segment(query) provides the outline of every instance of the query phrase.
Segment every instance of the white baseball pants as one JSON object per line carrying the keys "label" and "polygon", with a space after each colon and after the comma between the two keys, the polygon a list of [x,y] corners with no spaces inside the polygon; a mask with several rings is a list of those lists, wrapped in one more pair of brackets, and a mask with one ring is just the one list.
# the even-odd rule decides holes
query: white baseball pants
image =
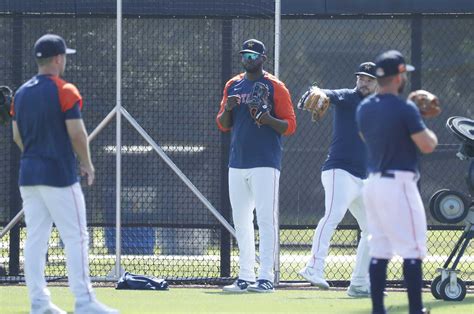
{"label": "white baseball pants", "polygon": [[328,254],[329,247],[331,238],[337,226],[342,220],[348,208],[356,220],[361,230],[361,237],[357,249],[356,262],[351,279],[351,284],[361,286],[365,286],[369,284],[369,277],[368,273],[370,260],[368,245],[368,233],[367,218],[362,197],[362,189],[365,181],[355,176],[344,170],[340,169],[332,169],[321,172],[321,179],[325,193],[325,212],[324,217],[319,221],[314,235],[311,252],[311,257],[308,261],[307,266],[316,270],[323,277],[325,260]]}
{"label": "white baseball pants", "polygon": [[257,167],[259,168],[243,169],[229,168],[229,193],[233,218],[239,250],[239,278],[248,281],[255,281],[255,237],[253,219],[253,212],[256,208],[257,223],[259,230],[259,255],[260,263],[258,279],[264,279],[274,282],[274,265],[278,242],[277,231],[278,221],[279,183],[280,171],[274,168],[266,167]]}
{"label": "white baseball pants", "polygon": [[59,230],[60,236],[65,245],[68,276],[70,288],[76,298],[76,302],[86,302],[94,299],[89,273],[88,258],[88,234],[86,226],[86,213],[84,197],[80,185],[77,183],[71,186],[62,188],[46,186],[21,186],[20,188],[25,214],[27,237],[24,250],[25,264],[25,277],[29,292],[31,303],[50,301],[50,293],[46,286],[45,273],[46,255],[53,222]]}
{"label": "white baseball pants", "polygon": [[364,199],[369,220],[368,224],[371,237],[369,241],[370,256],[381,259],[390,259],[396,254],[405,259],[423,259],[426,255],[427,251],[426,246],[426,239],[427,225],[425,212],[421,197],[417,188],[418,175],[409,171],[389,171],[393,177],[382,176],[381,173],[370,175],[367,183],[364,189]]}

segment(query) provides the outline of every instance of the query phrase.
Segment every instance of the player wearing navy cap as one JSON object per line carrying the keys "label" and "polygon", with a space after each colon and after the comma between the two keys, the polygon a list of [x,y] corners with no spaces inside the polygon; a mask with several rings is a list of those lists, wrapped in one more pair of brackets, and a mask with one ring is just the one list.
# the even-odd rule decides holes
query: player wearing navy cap
{"label": "player wearing navy cap", "polygon": [[396,253],[404,259],[403,271],[408,294],[410,314],[427,313],[423,308],[421,295],[422,281],[422,261],[426,254],[426,236],[427,226],[424,208],[417,186],[419,177],[418,152],[427,153],[433,152],[437,144],[437,136],[424,124],[419,110],[413,102],[401,99],[399,95],[403,91],[407,78],[406,72],[413,71],[415,67],[406,64],[401,52],[390,50],[376,57],[376,74],[380,92],[363,101],[357,110],[357,121],[360,132],[368,147],[368,169],[370,174],[363,193],[367,212],[370,237],[369,246],[371,261],[369,269],[372,292],[373,314],[384,314],[383,290],[385,286],[387,263]]}
{"label": "player wearing navy cap", "polygon": [[375,64],[371,62],[365,62],[360,64],[356,73],[356,87],[352,89],[345,89],[331,90],[325,89],[319,90],[324,97],[328,96],[333,112],[333,135],[328,156],[322,167],[321,179],[325,193],[325,215],[319,222],[315,231],[311,252],[306,267],[299,271],[299,274],[314,285],[326,290],[330,287],[325,279],[324,274],[325,260],[327,256],[331,238],[337,226],[343,218],[348,209],[356,219],[361,229],[361,236],[358,246],[355,266],[353,271],[350,285],[347,292],[350,297],[370,297],[368,270],[369,265],[367,220],[362,199],[362,189],[364,180],[367,175],[367,160],[365,146],[359,136],[355,116],[356,110],[361,100],[376,91],[377,86],[375,74]]}
{"label": "player wearing navy cap", "polygon": [[76,299],[75,313],[119,313],[99,303],[96,299],[90,283],[88,261],[88,234],[86,224],[86,213],[84,197],[77,178],[75,152],[79,160],[81,173],[86,176],[89,186],[94,182],[94,168],[91,161],[87,133],[81,116],[82,98],[77,88],[72,84],[61,79],[66,67],[66,54],[73,54],[75,50],[67,48],[64,39],[57,35],[47,34],[38,39],[34,47],[34,54],[38,68],[38,74],[22,85],[15,94],[11,111],[14,140],[22,152],[20,164],[19,183],[25,214],[27,237],[24,250],[25,262],[25,279],[28,287],[31,304],[31,313],[66,313],[51,302],[50,293],[46,286],[44,272],[49,239],[53,222],[58,229],[66,250],[66,262],[70,287]]}
{"label": "player wearing navy cap", "polygon": [[[240,268],[238,278],[232,285],[224,287],[225,292],[273,292],[274,273],[273,269],[277,247],[278,205],[279,181],[282,153],[282,142],[281,135],[292,135],[296,128],[296,120],[289,92],[283,83],[263,69],[263,65],[266,60],[265,44],[257,40],[251,39],[244,42],[240,55],[245,72],[238,75],[227,82],[224,88],[223,95],[216,121],[219,129],[225,132],[231,131],[231,141],[229,163],[229,194],[239,250],[239,260]],[[250,105],[254,88],[258,84],[266,85],[267,93],[263,100],[271,110],[263,114],[257,122],[252,116]],[[257,283],[255,281],[255,243],[253,223],[253,212],[256,208],[259,237],[260,264]]]}

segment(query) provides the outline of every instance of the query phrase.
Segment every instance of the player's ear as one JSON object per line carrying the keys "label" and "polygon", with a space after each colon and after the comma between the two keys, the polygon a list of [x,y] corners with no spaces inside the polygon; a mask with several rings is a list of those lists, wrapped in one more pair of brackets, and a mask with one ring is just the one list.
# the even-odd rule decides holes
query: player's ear
{"label": "player's ear", "polygon": [[265,62],[267,60],[267,56],[265,55],[260,56],[262,57],[263,62]]}

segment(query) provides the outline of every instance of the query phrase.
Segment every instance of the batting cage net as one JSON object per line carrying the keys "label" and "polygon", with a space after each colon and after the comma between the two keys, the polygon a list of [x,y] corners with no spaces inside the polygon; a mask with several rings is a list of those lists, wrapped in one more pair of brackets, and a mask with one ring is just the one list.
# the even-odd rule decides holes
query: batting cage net
{"label": "batting cage net", "polygon": [[[274,72],[275,62],[279,62],[280,78],[289,88],[294,104],[311,83],[330,89],[355,87],[354,73],[359,63],[371,60],[379,52],[392,48],[399,50],[420,70],[411,76],[407,90],[422,88],[438,94],[443,106],[441,117],[426,122],[437,134],[441,144],[434,154],[422,158],[420,188],[429,219],[428,254],[424,268],[424,280],[431,281],[452,251],[464,228],[463,221],[456,224],[440,223],[431,217],[428,207],[431,194],[444,187],[469,195],[464,179],[469,163],[455,157],[460,144],[444,125],[449,116],[473,117],[474,96],[470,87],[472,76],[473,42],[467,31],[474,28],[474,15],[282,15],[280,46],[275,41],[275,1],[123,1],[121,105],[228,222],[232,223],[228,198],[227,171],[229,135],[218,132],[215,120],[225,81],[242,71],[238,52],[244,39],[256,38],[264,42],[268,51],[267,71]],[[161,157],[128,120],[121,118],[121,267],[129,272],[158,276],[175,283],[201,282],[210,283],[225,282],[238,275],[238,248],[235,240],[204,204]],[[84,99],[83,118],[90,133],[116,106],[117,26],[115,1],[56,0],[5,0],[0,5],[0,85],[9,85],[15,89],[37,72],[31,48],[38,37],[46,33],[60,34],[79,53],[70,57],[64,78],[78,86]],[[309,116],[297,111],[298,128],[295,135],[284,140],[284,157],[280,183],[280,281],[300,281],[297,273],[305,264],[310,252],[314,229],[324,213],[324,194],[320,179],[320,168],[326,157],[332,131],[330,114],[317,124],[312,123]],[[95,185],[83,188],[86,199],[90,237],[90,274],[97,280],[115,280],[113,271],[116,263],[116,120],[112,119],[91,142],[92,155],[97,173]],[[0,227],[4,228],[22,208],[17,183],[20,152],[12,142],[11,129],[0,125]],[[336,284],[347,285],[355,260],[355,251],[360,235],[356,222],[348,213],[334,234],[326,269],[326,278]],[[0,239],[0,281],[22,281],[25,226],[23,219]],[[47,275],[50,280],[66,278],[64,248],[57,231],[54,227],[48,252]],[[460,277],[470,285],[474,280],[474,251],[471,243],[458,264]],[[402,280],[401,260],[395,259],[389,269],[389,281],[394,284]],[[280,60],[275,60],[275,47],[280,51]]]}

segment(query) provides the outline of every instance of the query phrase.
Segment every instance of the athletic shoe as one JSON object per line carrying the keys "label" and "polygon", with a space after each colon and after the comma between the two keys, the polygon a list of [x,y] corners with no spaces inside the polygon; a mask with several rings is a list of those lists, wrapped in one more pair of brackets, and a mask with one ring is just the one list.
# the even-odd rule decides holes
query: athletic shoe
{"label": "athletic shoe", "polygon": [[271,293],[275,291],[274,288],[273,284],[271,281],[263,279],[259,279],[261,280],[257,280],[257,282],[248,286],[248,291],[260,293]]}
{"label": "athletic shoe", "polygon": [[43,302],[41,303],[34,303],[32,304],[30,314],[67,314],[67,312],[61,309],[57,306],[51,302]]}
{"label": "athletic shoe", "polygon": [[222,287],[224,292],[237,293],[243,293],[247,292],[247,289],[253,282],[248,281],[240,279],[237,279],[233,284]]}
{"label": "athletic shoe", "polygon": [[321,289],[325,290],[329,289],[329,285],[327,281],[323,278],[322,274],[318,273],[315,269],[308,267],[306,267],[302,269],[297,273],[300,275],[313,285]]}
{"label": "athletic shoe", "polygon": [[347,295],[354,298],[367,298],[371,296],[370,288],[367,286],[362,286],[350,285],[347,290]]}
{"label": "athletic shoe", "polygon": [[74,313],[77,314],[118,314],[119,312],[118,310],[110,308],[107,306],[97,301],[90,301],[92,302],[76,303]]}

